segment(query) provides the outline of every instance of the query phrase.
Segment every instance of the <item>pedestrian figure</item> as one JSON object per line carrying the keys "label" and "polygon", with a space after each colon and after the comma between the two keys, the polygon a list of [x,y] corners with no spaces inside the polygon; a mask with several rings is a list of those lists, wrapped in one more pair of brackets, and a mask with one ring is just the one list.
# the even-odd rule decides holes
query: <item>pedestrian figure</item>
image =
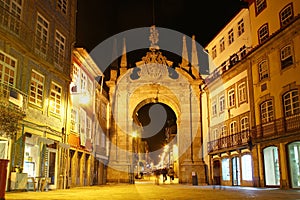
{"label": "pedestrian figure", "polygon": [[160,171],[161,170],[157,169],[154,171],[155,179],[155,184],[158,185],[159,185],[159,181]]}
{"label": "pedestrian figure", "polygon": [[168,175],[170,178],[170,183],[172,183],[174,179],[175,173],[174,169],[171,167],[170,167],[168,171]]}
{"label": "pedestrian figure", "polygon": [[164,183],[167,179],[167,177],[168,171],[166,167],[165,166],[162,170],[162,172],[161,172],[163,176],[163,181]]}

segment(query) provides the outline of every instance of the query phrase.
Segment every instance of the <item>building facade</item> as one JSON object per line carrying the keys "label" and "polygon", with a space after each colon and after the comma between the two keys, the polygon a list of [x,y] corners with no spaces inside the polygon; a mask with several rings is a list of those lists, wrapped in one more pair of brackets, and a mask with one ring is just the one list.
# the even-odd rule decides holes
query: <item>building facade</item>
{"label": "building facade", "polygon": [[[65,140],[66,119],[67,103],[70,79],[71,48],[75,40],[75,27],[76,1],[68,1],[64,0],[60,1],[53,0],[49,1],[38,1],[34,0],[22,1],[9,0],[0,2],[0,30],[1,74],[1,98],[8,104],[16,105],[8,112],[13,113],[18,113],[21,108],[23,117],[13,116],[17,120],[14,125],[17,129],[8,129],[8,137],[1,133],[1,142],[2,148],[6,150],[1,153],[1,157],[9,159],[8,182],[8,189],[24,189],[25,186],[19,186],[10,178],[18,176],[22,179],[29,177],[41,177],[46,178],[51,188],[57,188],[61,187],[64,168],[61,165]],[[5,118],[6,114],[1,116]],[[17,173],[21,171],[24,173]]]}
{"label": "building facade", "polygon": [[105,170],[104,163],[107,163],[108,155],[106,145],[107,141],[108,125],[109,122],[108,117],[109,106],[107,97],[99,82],[100,78],[103,79],[103,74],[84,48],[76,48],[73,52],[73,60],[71,76],[72,80],[70,87],[71,96],[70,101],[70,110],[71,114],[70,119],[70,133],[68,136],[68,144],[70,145],[69,160],[69,179],[68,186],[72,187],[79,186],[88,186],[96,184],[101,184],[105,183]]}
{"label": "building facade", "polygon": [[249,7],[252,30],[252,38],[255,49],[249,56],[253,88],[253,106],[252,108],[255,112],[255,126],[252,133],[253,143],[253,158],[255,185],[270,187],[293,188],[300,188],[299,170],[300,168],[300,148],[299,144],[300,124],[299,111],[300,113],[299,100],[299,54],[300,47],[299,38],[300,20],[299,16],[300,12],[300,1],[264,1],[249,1]]}
{"label": "building facade", "polygon": [[[206,78],[207,104],[210,109],[208,113],[207,132],[207,147],[210,179],[212,183],[224,185],[233,185],[288,188],[299,188],[299,102],[298,98],[299,88],[299,75],[298,55],[299,47],[299,1],[283,1],[277,2],[264,0],[262,1],[247,1],[249,5],[248,12],[249,21],[244,26],[248,33],[250,43],[244,56],[238,57],[237,62],[231,62],[230,55],[234,53],[229,51],[227,57],[223,57],[224,61],[217,60],[217,63],[226,63],[229,56],[229,70],[221,65]],[[240,12],[225,28],[231,24],[239,21]],[[214,43],[219,42],[218,37],[208,47],[214,50]],[[237,136],[222,136],[225,132],[229,135],[237,131]],[[221,89],[225,90],[225,102],[224,104]],[[217,54],[211,50],[211,57],[216,58]],[[226,111],[222,116],[223,103]],[[239,103],[243,99],[247,100],[244,104]],[[230,105],[237,105],[231,110]],[[228,41],[232,37],[228,34]],[[245,84],[240,81],[245,80]]]}

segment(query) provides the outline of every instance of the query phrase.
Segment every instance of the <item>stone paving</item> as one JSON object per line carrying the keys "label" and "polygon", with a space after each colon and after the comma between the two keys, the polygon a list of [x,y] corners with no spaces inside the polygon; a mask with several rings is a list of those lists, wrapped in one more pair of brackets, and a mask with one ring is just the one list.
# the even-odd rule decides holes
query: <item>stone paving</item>
{"label": "stone paving", "polygon": [[45,200],[51,199],[60,200],[60,199],[67,200],[78,200],[82,199],[91,200],[147,200],[202,200],[213,200],[217,199],[226,200],[244,200],[248,199],[263,200],[277,200],[281,199],[288,200],[300,200],[300,190],[288,190],[260,188],[242,187],[223,187],[203,186],[163,183],[156,185],[151,181],[137,181],[136,184],[109,184],[101,186],[80,187],[63,190],[53,190],[46,192],[35,192],[31,191],[25,192],[6,192],[5,199],[8,200],[17,200],[15,199],[23,200],[27,199],[34,200],[40,199]]}

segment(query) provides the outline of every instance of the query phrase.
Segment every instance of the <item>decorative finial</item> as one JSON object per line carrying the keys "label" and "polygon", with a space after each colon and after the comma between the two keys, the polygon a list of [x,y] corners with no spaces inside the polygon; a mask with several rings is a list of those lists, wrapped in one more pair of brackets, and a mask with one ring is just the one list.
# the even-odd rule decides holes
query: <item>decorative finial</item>
{"label": "decorative finial", "polygon": [[150,46],[150,50],[158,50],[159,48],[159,46],[157,44],[159,39],[158,38],[159,34],[157,29],[156,31],[155,25],[152,25],[150,28],[150,34],[149,39],[151,43]]}

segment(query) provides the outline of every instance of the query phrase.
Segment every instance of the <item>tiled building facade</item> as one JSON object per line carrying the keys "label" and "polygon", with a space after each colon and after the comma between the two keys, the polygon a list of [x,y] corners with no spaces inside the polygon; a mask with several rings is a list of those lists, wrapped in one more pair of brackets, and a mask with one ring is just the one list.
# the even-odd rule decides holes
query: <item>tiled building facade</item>
{"label": "tiled building facade", "polygon": [[[248,11],[250,20],[244,27],[250,26],[250,51],[231,65],[229,70],[225,69],[222,65],[206,79],[207,87],[209,115],[208,130],[208,155],[211,183],[215,180],[217,184],[267,187],[300,188],[299,174],[300,162],[299,133],[300,129],[299,122],[299,56],[299,1],[285,1],[276,2],[264,0],[262,1],[248,1],[249,5]],[[220,94],[221,88],[225,89],[225,104],[223,98],[215,94]],[[239,102],[246,97],[246,106],[238,111],[242,106]],[[246,80],[245,91],[241,85],[241,80]],[[230,52],[224,57],[225,61],[231,56]],[[213,125],[216,121],[221,124],[218,128]],[[226,85],[231,82],[232,88]],[[230,108],[234,104],[234,110]],[[240,76],[244,74],[245,79]],[[229,119],[233,117],[233,122]]]}

